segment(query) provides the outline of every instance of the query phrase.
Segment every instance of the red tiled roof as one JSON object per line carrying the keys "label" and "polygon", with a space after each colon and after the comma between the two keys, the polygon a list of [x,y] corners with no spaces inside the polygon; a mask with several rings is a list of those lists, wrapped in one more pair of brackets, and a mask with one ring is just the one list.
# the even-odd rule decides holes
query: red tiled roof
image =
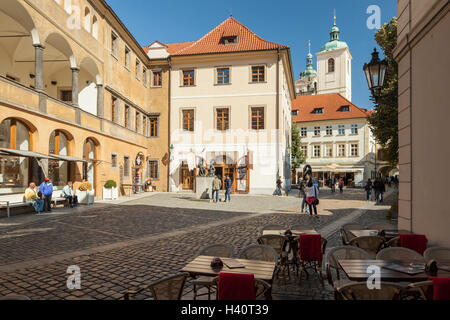
{"label": "red tiled roof", "polygon": [[[168,44],[168,50],[170,54],[174,56],[181,55],[191,55],[213,53],[221,53],[234,52],[251,51],[268,50],[280,48],[287,48],[287,46],[282,45],[262,39],[246,27],[230,16],[230,17],[197,41],[180,43]],[[238,36],[238,42],[239,43],[224,45],[222,37]]]}
{"label": "red tiled roof", "polygon": [[[304,96],[298,96],[292,103],[292,111],[298,110],[298,114],[293,117],[294,122],[305,122],[316,121],[333,120],[344,119],[365,118],[371,115],[373,111],[366,110],[358,107],[350,101],[345,98],[341,95],[336,93],[337,94],[328,94]],[[313,111],[318,108],[323,108],[323,114],[314,114]],[[348,112],[338,111],[343,106],[349,106],[350,108]]]}

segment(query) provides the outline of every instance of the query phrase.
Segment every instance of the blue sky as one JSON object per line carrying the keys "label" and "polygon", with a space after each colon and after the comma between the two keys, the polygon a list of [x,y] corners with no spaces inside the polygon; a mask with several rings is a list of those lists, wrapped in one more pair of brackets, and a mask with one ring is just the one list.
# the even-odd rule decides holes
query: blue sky
{"label": "blue sky", "polygon": [[307,40],[311,40],[313,54],[320,51],[321,47],[329,40],[329,34],[333,21],[333,10],[336,9],[337,24],[341,31],[341,40],[347,42],[353,57],[352,66],[352,87],[353,102],[360,107],[371,109],[372,105],[369,99],[369,92],[362,68],[365,62],[370,60],[370,54],[376,46],[374,38],[375,30],[369,30],[365,24],[369,16],[366,11],[370,5],[378,5],[381,9],[381,23],[389,22],[396,13],[396,0],[269,0],[193,0],[189,1],[173,0],[158,1],[152,0],[106,0],[141,45],[147,45],[156,40],[166,43],[182,42],[196,40],[226,19],[232,13],[235,18],[264,39],[290,46],[295,77],[297,80],[300,72],[305,68],[308,49]]}

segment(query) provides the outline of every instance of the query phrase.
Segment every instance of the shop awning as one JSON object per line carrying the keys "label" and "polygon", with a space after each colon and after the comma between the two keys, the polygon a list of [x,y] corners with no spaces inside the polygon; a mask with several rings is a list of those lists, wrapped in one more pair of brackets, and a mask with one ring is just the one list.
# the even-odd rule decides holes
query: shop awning
{"label": "shop awning", "polygon": [[81,162],[86,163],[90,161],[87,161],[87,160],[71,156],[63,155],[52,155],[50,156],[59,160],[70,162]]}
{"label": "shop awning", "polygon": [[18,150],[8,149],[4,148],[0,148],[0,152],[5,154],[9,156],[15,156],[32,158],[43,159],[48,159],[55,160],[56,158],[52,156],[46,155],[39,153],[30,151]]}

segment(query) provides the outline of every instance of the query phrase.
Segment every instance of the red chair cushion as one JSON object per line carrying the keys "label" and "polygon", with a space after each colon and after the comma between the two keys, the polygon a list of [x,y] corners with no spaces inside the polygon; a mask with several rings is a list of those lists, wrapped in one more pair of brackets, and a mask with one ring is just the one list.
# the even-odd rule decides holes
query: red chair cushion
{"label": "red chair cushion", "polygon": [[401,234],[400,237],[401,247],[411,249],[423,255],[424,253],[427,248],[427,239],[425,235],[411,234]]}
{"label": "red chair cushion", "polygon": [[218,287],[218,300],[255,300],[255,289],[254,274],[246,274],[226,273],[222,272],[219,274]]}
{"label": "red chair cushion", "polygon": [[322,261],[323,258],[322,253],[321,235],[317,234],[301,234],[299,240],[299,253],[301,261],[309,262],[316,261]]}
{"label": "red chair cushion", "polygon": [[450,278],[438,277],[432,277],[429,279],[433,281],[434,293],[434,300],[450,300]]}

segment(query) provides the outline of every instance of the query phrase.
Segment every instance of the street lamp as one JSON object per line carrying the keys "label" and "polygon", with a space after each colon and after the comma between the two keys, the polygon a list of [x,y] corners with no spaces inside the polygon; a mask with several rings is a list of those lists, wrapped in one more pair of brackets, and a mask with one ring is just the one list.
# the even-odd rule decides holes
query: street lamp
{"label": "street lamp", "polygon": [[363,69],[365,73],[369,88],[376,100],[380,97],[381,90],[384,84],[387,67],[387,63],[386,60],[381,61],[379,58],[379,54],[375,48],[372,54],[372,59],[369,63],[364,65]]}

